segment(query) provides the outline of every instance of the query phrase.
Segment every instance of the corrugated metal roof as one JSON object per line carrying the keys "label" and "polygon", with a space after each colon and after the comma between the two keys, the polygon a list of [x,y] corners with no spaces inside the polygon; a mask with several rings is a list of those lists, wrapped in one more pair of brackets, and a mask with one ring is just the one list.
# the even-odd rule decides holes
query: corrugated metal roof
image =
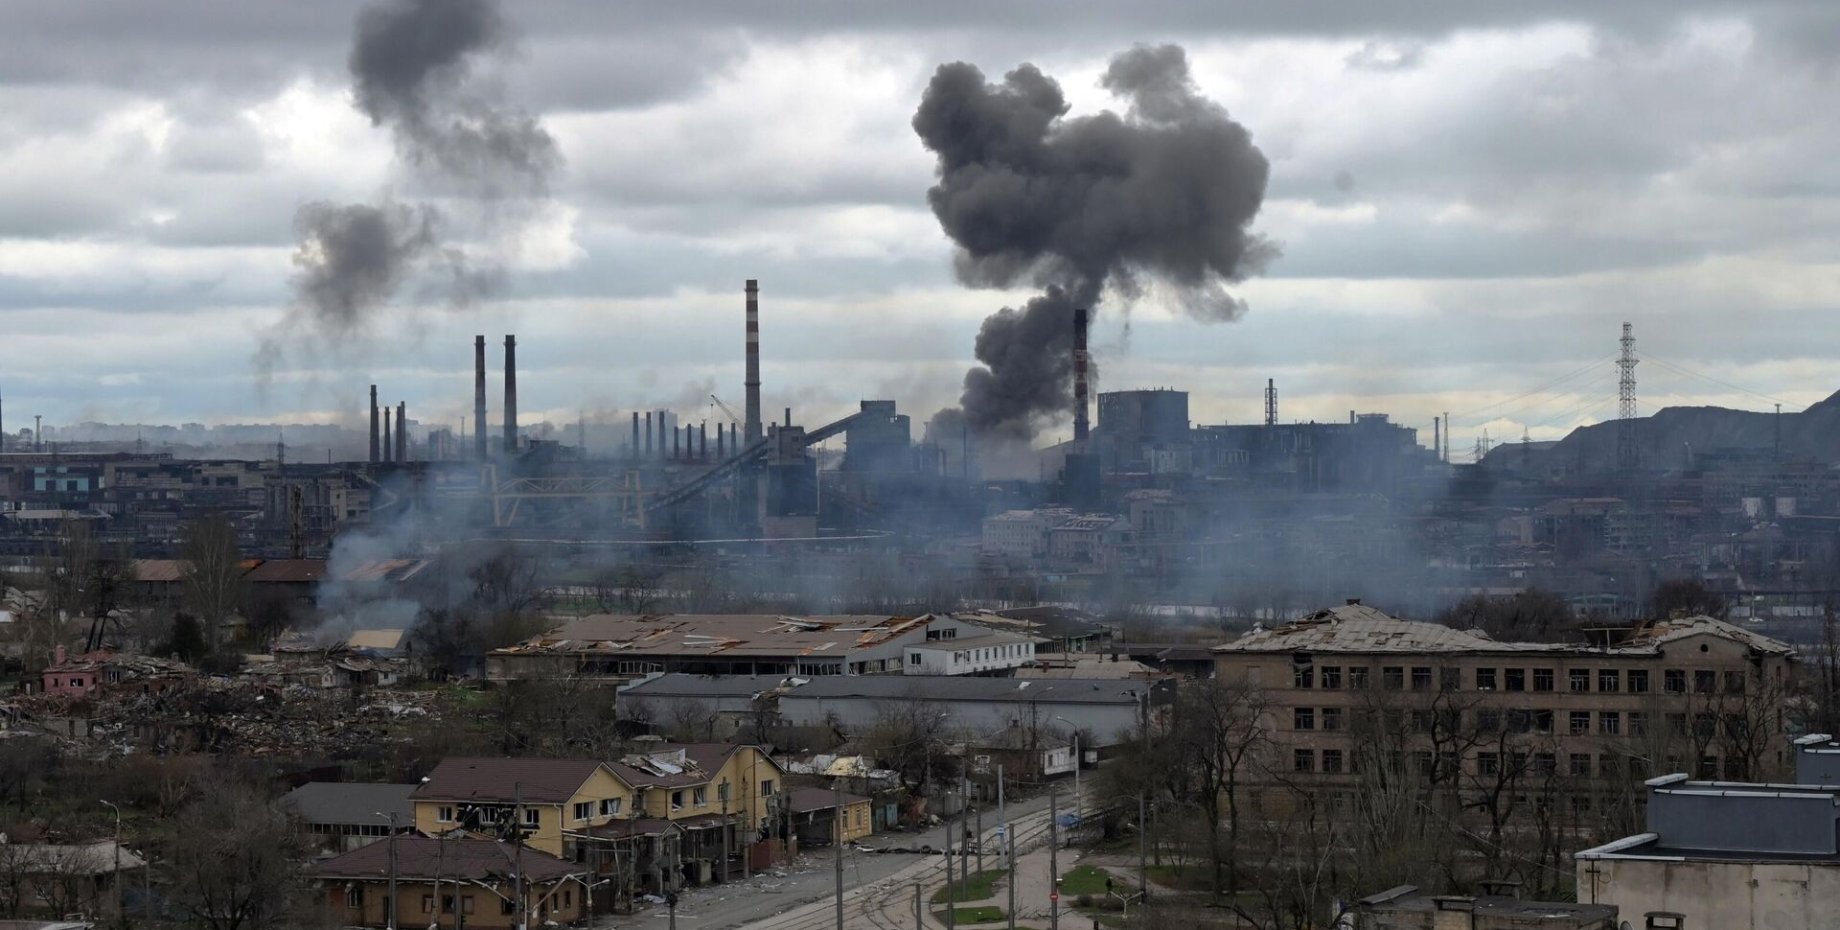
{"label": "corrugated metal roof", "polygon": [[600,615],[585,617],[511,647],[493,651],[499,655],[576,653],[653,655],[720,654],[771,656],[799,655],[842,656],[855,649],[878,645],[930,622],[930,617],[894,617],[879,615],[816,616],[675,614],[671,615]]}
{"label": "corrugated metal roof", "polygon": [[319,581],[326,574],[326,561],[314,559],[269,559],[260,563],[245,576],[251,583],[310,583]]}
{"label": "corrugated metal roof", "polygon": [[1666,644],[1699,634],[1733,640],[1766,654],[1787,655],[1794,651],[1789,646],[1729,623],[1705,616],[1653,622],[1638,628],[1625,640],[1605,647],[1581,643],[1549,643],[1498,641],[1479,630],[1459,630],[1439,624],[1394,618],[1370,606],[1351,604],[1319,611],[1311,616],[1266,629],[1255,629],[1234,641],[1214,648],[1215,653],[1272,653],[1297,652],[1390,653],[1462,652],[1485,653],[1535,653],[1617,655],[1658,654]]}
{"label": "corrugated metal roof", "polygon": [[377,825],[387,823],[387,818],[379,818],[377,814],[397,813],[399,825],[407,826],[413,824],[413,809],[410,796],[417,786],[413,784],[313,782],[302,785],[281,798],[283,805],[309,824],[354,824]]}
{"label": "corrugated metal roof", "polygon": [[591,760],[504,758],[452,758],[441,761],[412,795],[415,799],[509,802],[519,798],[526,803],[552,804],[567,802],[603,763]]}

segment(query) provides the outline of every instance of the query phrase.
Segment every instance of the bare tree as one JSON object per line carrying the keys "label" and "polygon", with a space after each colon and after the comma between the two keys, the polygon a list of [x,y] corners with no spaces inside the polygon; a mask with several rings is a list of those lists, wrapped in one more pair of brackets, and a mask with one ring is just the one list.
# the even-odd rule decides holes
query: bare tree
{"label": "bare tree", "polygon": [[173,876],[171,901],[190,921],[209,930],[258,930],[278,926],[287,918],[301,875],[294,863],[299,852],[297,835],[279,809],[246,785],[231,783],[184,808],[175,819],[175,836],[165,863]]}
{"label": "bare tree", "polygon": [[878,762],[896,772],[904,785],[916,794],[924,794],[935,780],[955,778],[956,761],[945,753],[948,713],[935,703],[919,699],[899,702],[879,712],[876,723],[864,737],[865,748]]}
{"label": "bare tree", "polygon": [[222,626],[243,602],[245,572],[234,527],[222,515],[210,514],[192,521],[185,529],[182,550],[187,563],[183,578],[186,601],[203,625],[207,647],[214,651],[222,646]]}

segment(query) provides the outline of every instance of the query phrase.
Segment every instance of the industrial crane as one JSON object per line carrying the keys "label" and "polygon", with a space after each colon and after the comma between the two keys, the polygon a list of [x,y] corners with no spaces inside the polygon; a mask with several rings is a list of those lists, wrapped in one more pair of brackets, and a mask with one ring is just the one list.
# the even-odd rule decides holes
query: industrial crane
{"label": "industrial crane", "polygon": [[714,406],[721,409],[728,417],[731,423],[738,423],[742,421],[742,418],[716,395],[712,393],[708,395]]}

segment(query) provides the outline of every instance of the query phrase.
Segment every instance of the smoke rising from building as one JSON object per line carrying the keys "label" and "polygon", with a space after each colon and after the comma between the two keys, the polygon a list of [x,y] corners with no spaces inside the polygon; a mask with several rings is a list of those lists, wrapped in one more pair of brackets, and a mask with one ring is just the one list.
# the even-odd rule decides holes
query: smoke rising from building
{"label": "smoke rising from building", "polygon": [[1005,308],[985,320],[975,345],[979,366],[967,372],[961,403],[970,429],[980,436],[1027,440],[1041,422],[1070,410],[1074,308],[1095,308],[1108,293],[1129,302],[1151,284],[1161,284],[1185,313],[1203,321],[1231,321],[1245,310],[1228,286],[1259,270],[1276,248],[1248,230],[1263,200],[1270,165],[1247,131],[1195,88],[1182,47],[1138,46],[1113,58],[1101,84],[1128,104],[1127,111],[1073,117],[1058,83],[1026,63],[993,84],[975,66],[962,62],[939,66],[924,95],[912,126],[937,159],[938,182],[927,193],[934,213],[957,246],[956,271],[966,285],[1005,287],[1027,282],[1045,290],[1021,308]]}
{"label": "smoke rising from building", "polygon": [[[434,185],[454,202],[480,207],[467,239],[473,243],[501,241],[497,227],[520,221],[547,192],[549,177],[561,162],[553,140],[530,113],[497,102],[472,84],[474,64],[482,56],[503,51],[509,42],[507,28],[493,0],[383,0],[359,12],[349,64],[356,106],[376,124],[392,131],[401,160],[418,180]],[[458,307],[494,293],[502,282],[505,257],[476,246],[461,250],[450,213],[428,203],[404,204],[386,198],[375,204],[309,203],[298,210],[295,221],[300,241],[295,253],[294,299],[284,319],[263,337],[256,367],[265,380],[290,343],[303,340],[335,356],[353,345],[411,282],[428,284],[428,294]]]}

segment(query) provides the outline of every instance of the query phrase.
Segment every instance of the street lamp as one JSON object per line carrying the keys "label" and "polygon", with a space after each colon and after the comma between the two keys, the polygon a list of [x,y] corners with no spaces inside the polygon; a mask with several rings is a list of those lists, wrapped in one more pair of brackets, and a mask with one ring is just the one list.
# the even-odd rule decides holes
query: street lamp
{"label": "street lamp", "polygon": [[114,867],[111,879],[113,890],[115,915],[118,926],[125,924],[122,907],[121,870],[121,812],[117,804],[103,799],[101,803],[113,810],[115,820],[113,850]]}
{"label": "street lamp", "polygon": [[397,827],[397,815],[394,811],[387,814],[373,811],[374,815],[388,820],[390,832],[388,838],[389,852],[388,893],[386,916],[386,930],[397,930],[398,892]]}
{"label": "street lamp", "polygon": [[1052,718],[1068,724],[1073,734],[1073,745],[1075,768],[1075,808],[1076,822],[1083,820],[1083,794],[1081,790],[1081,770],[1083,761],[1080,740],[1080,730],[1074,723],[1063,716],[1056,715]]}

